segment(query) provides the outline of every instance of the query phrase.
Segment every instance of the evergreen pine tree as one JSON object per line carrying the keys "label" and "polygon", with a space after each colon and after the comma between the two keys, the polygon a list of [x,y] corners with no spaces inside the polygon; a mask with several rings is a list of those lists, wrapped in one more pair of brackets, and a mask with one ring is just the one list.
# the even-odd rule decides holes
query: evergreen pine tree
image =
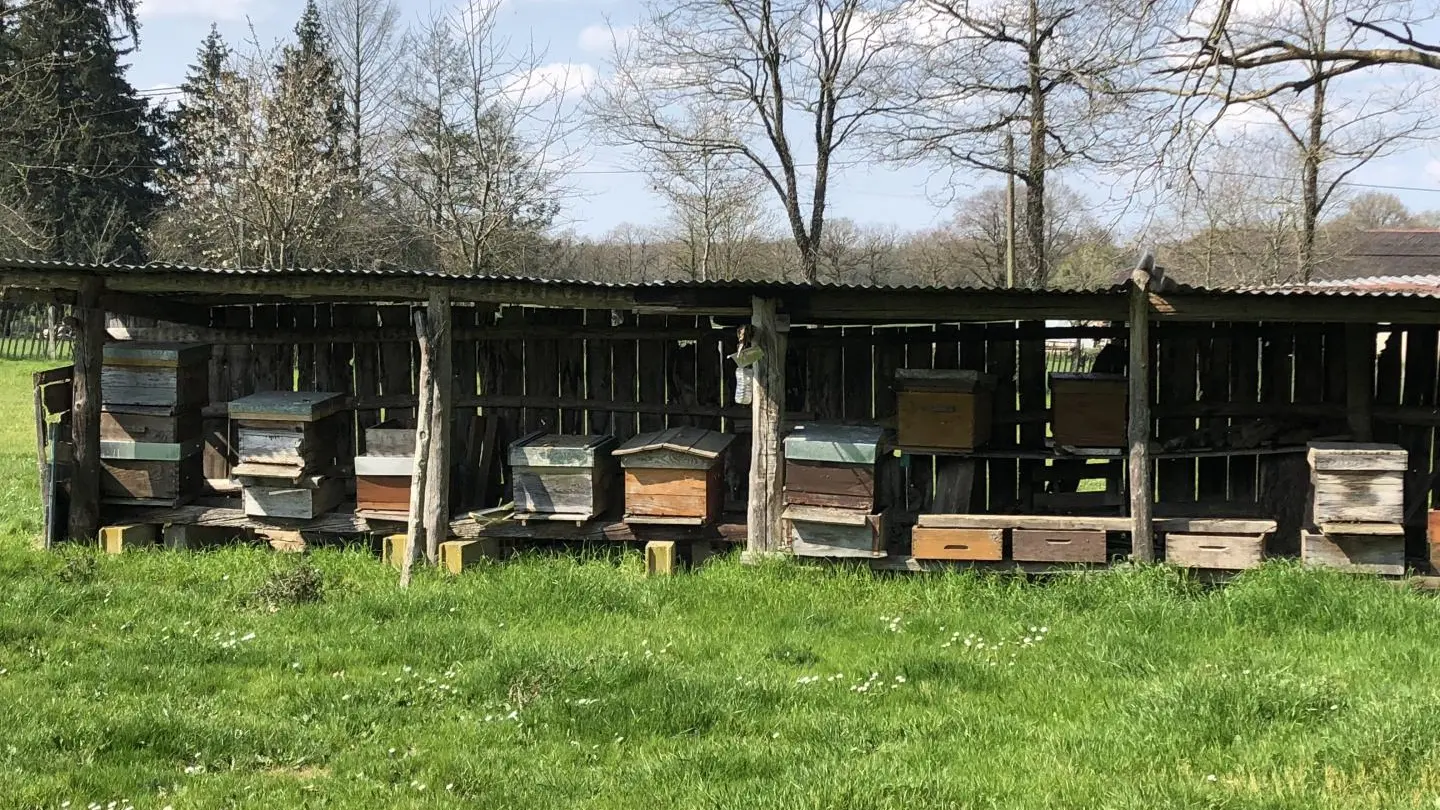
{"label": "evergreen pine tree", "polygon": [[14,71],[3,86],[5,116],[0,121],[0,158],[13,165],[5,192],[30,214],[42,236],[42,252],[52,258],[85,261],[111,260],[137,262],[144,260],[144,231],[161,200],[154,186],[154,171],[161,153],[155,118],[127,80],[120,59],[129,52],[121,47],[126,38],[113,30],[116,24],[135,42],[134,3],[129,0],[29,0],[16,12],[11,47],[26,69]]}

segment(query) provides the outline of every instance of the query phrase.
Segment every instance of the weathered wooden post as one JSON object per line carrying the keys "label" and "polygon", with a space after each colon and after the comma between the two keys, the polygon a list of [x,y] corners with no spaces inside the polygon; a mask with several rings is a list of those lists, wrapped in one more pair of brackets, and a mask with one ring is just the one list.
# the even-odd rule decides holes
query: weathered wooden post
{"label": "weathered wooden post", "polygon": [[1150,357],[1149,318],[1149,299],[1151,274],[1154,264],[1153,256],[1147,253],[1132,272],[1129,313],[1128,420],[1130,512],[1132,520],[1132,560],[1139,562],[1154,561],[1154,551],[1152,515],[1153,497],[1153,474],[1149,448],[1151,425],[1149,402]]}
{"label": "weathered wooden post", "polygon": [[755,371],[752,401],[752,444],[748,510],[747,554],[757,556],[778,551],[782,544],[783,473],[781,467],[781,444],[780,427],[785,405],[785,368],[786,334],[777,311],[777,300],[752,296],[752,315],[749,344],[761,350],[762,354]]}
{"label": "weathered wooden post", "polygon": [[408,521],[401,567],[400,587],[408,587],[415,556],[426,533],[425,520],[425,494],[428,489],[428,479],[431,443],[431,422],[428,416],[432,408],[435,385],[433,369],[431,332],[425,311],[417,309],[413,315],[419,352],[419,370],[417,396],[415,446],[413,452],[411,487]]}
{"label": "weathered wooden post", "polygon": [[89,542],[96,539],[99,525],[101,371],[104,339],[104,312],[100,305],[105,282],[100,277],[88,276],[81,281],[74,309],[73,359],[74,365],[71,439],[73,457],[68,533],[71,539]]}
{"label": "weathered wooden post", "polygon": [[449,536],[449,502],[451,463],[451,429],[454,381],[452,371],[453,339],[450,296],[447,290],[430,293],[427,305],[428,332],[431,343],[431,364],[434,389],[429,409],[418,412],[417,419],[428,419],[430,426],[428,457],[428,470],[425,481],[424,514],[426,560],[432,565],[439,564],[439,547]]}
{"label": "weathered wooden post", "polygon": [[1347,421],[1352,440],[1358,442],[1370,442],[1373,436],[1373,400],[1376,358],[1376,330],[1374,324],[1346,324],[1345,338],[1346,344],[1346,391]]}

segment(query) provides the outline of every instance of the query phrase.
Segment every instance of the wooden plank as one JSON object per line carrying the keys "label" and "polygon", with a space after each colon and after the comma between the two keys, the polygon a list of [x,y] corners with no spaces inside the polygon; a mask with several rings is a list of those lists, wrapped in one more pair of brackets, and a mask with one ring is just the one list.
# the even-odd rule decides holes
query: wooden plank
{"label": "wooden plank", "polygon": [[[523,342],[518,339],[508,339],[493,344],[493,366],[491,374],[497,393],[520,394],[524,389],[524,375]],[[524,410],[517,408],[496,409],[498,421],[495,441],[497,448],[505,448],[524,433]],[[499,325],[506,327],[523,327],[523,310],[518,307],[503,307],[500,312]],[[501,491],[501,500],[507,500],[511,497],[512,483],[507,476]],[[492,410],[487,406],[487,414]]]}
{"label": "wooden plank", "polygon": [[[354,391],[357,398],[377,396],[381,394],[380,376],[380,344],[368,342],[354,346]],[[379,309],[373,305],[353,305],[349,318],[356,327],[365,330],[380,330]],[[381,421],[380,409],[362,409],[355,412],[356,432],[361,435]],[[365,453],[373,452],[366,444]]]}
{"label": "wooden plank", "polygon": [[412,422],[404,422],[398,419],[390,419],[367,428],[364,432],[365,455],[374,456],[399,456],[407,458],[413,456],[416,440],[416,431]]}
{"label": "wooden plank", "polygon": [[[288,363],[282,363],[282,357],[288,356],[288,347],[281,344],[265,344],[252,346],[253,371],[256,390],[275,390],[281,388],[289,389],[292,381],[282,373],[290,370]],[[277,305],[254,305],[252,312],[253,329],[256,334],[272,334],[279,330],[279,314]]]}
{"label": "wooden plank", "polygon": [[[638,340],[638,402],[653,404],[666,402],[667,371],[666,366],[666,341],[663,336],[666,325],[664,316],[643,314],[637,316],[637,326],[654,334],[655,338]],[[658,413],[640,413],[638,421],[640,432],[660,430],[667,426],[665,417]]]}
{"label": "wooden plank", "polygon": [[[667,379],[667,400],[683,407],[693,407],[697,404],[696,375],[697,370],[696,343],[689,341],[681,343],[672,338],[666,341],[665,368]],[[678,329],[693,331],[696,327],[696,319],[692,316],[681,316],[672,315],[666,316],[667,330]],[[667,418],[667,424],[672,427],[696,424],[695,420],[689,416],[673,414]]]}
{"label": "wooden plank", "polygon": [[844,327],[842,334],[845,340],[842,362],[843,368],[843,415],[846,420],[869,420],[875,416],[873,401],[873,370],[874,366],[873,346],[869,341],[873,339],[873,329],[867,326]]}
{"label": "wooden plank", "polygon": [[[1402,514],[1407,530],[1406,553],[1417,558],[1424,557],[1428,550],[1424,537],[1425,514],[1429,510],[1432,476],[1434,428],[1420,426],[1401,426],[1397,442],[1408,451],[1408,468],[1404,478]],[[1427,326],[1406,330],[1402,405],[1416,408],[1432,408],[1436,405],[1437,357],[1440,353],[1440,341],[1436,328]]]}
{"label": "wooden plank", "polygon": [[1376,334],[1373,326],[1353,324],[1344,326],[1344,361],[1346,420],[1352,439],[1358,442],[1369,442],[1373,436],[1373,406],[1375,394],[1376,353]]}
{"label": "wooden plank", "polygon": [[785,409],[785,377],[786,335],[779,322],[777,300],[754,297],[752,301],[752,315],[749,329],[751,344],[764,353],[756,368],[752,401],[751,452],[747,552],[759,554],[773,553],[782,547],[786,531],[781,521],[783,490],[783,472],[781,465],[780,425]]}
{"label": "wooden plank", "polygon": [[[612,375],[612,341],[592,338],[587,338],[585,343],[586,361],[586,398],[592,401],[608,402],[613,400]],[[613,429],[614,413],[591,408],[587,413],[585,432],[593,434],[610,433]],[[584,316],[587,329],[610,328],[611,314],[610,310],[587,310]]]}
{"label": "wooden plank", "polygon": [[[1196,395],[1196,341],[1181,335],[1171,336],[1163,327],[1157,331],[1158,358],[1154,366],[1156,377],[1157,404],[1171,405],[1192,403]],[[1168,459],[1156,461],[1156,490],[1160,500],[1177,503],[1193,502],[1195,498],[1195,461],[1190,459]],[[1156,420],[1155,439],[1163,445],[1182,442],[1194,433],[1197,424],[1193,418],[1170,417]]]}
{"label": "wooden plank", "polygon": [[177,461],[198,454],[201,448],[201,441],[197,438],[183,443],[119,441],[100,439],[100,455],[102,459],[155,461]]}
{"label": "wooden plank", "polygon": [[[563,401],[580,401],[586,398],[585,368],[586,350],[584,341],[572,339],[559,341],[557,348],[558,394]],[[583,407],[561,407],[559,411],[558,429],[566,433],[583,433],[585,425],[585,411]],[[575,331],[583,328],[585,314],[583,310],[566,309],[553,311],[550,315],[553,322],[564,328]]]}
{"label": "wooden plank", "polygon": [[[1230,363],[1230,400],[1237,403],[1258,403],[1259,369],[1259,359],[1260,347],[1257,327],[1253,324],[1229,323],[1232,345]],[[1229,459],[1228,481],[1230,498],[1238,502],[1255,502],[1257,498],[1257,461],[1255,457],[1240,456]],[[1241,420],[1232,420],[1232,428],[1242,426]]]}
{"label": "wooden plank", "polygon": [[[1020,411],[1044,411],[1047,406],[1047,361],[1044,337],[1022,339],[1019,344],[1016,384]],[[1029,509],[1034,505],[1034,477],[1037,467],[1044,467],[1043,461],[1021,460],[1018,469],[1019,502],[1022,508]],[[1026,422],[1019,425],[1019,445],[1020,449],[1039,450],[1045,448],[1046,426],[1042,422]]]}
{"label": "wooden plank", "polygon": [[1391,523],[1320,523],[1320,529],[1322,533],[1333,535],[1349,535],[1375,537],[1397,537],[1404,536],[1405,532],[1403,525]]}
{"label": "wooden plank", "polygon": [[812,556],[842,558],[872,558],[885,556],[883,545],[884,532],[881,515],[872,515],[861,525],[824,523],[801,520],[786,521],[790,528],[790,538],[792,553],[797,556]]}
{"label": "wooden plank", "polygon": [[1150,310],[1147,291],[1150,283],[1151,258],[1147,255],[1132,273],[1128,328],[1128,358],[1127,375],[1129,384],[1127,426],[1129,448],[1128,467],[1131,555],[1132,560],[1144,563],[1154,560],[1154,540],[1152,522],[1154,495],[1154,474],[1150,457],[1151,418],[1150,413]]}
{"label": "wooden plank", "polygon": [[[1199,383],[1198,400],[1205,404],[1219,404],[1229,402],[1231,340],[1224,324],[1209,324],[1211,333],[1208,338],[1200,338],[1194,346],[1198,352]],[[1228,496],[1228,478],[1229,460],[1223,457],[1200,458],[1196,464],[1196,501],[1225,500]],[[1220,440],[1227,436],[1230,422],[1223,417],[1201,418],[1198,427],[1202,434]]]}
{"label": "wooden plank", "polygon": [[190,410],[174,415],[160,415],[140,413],[127,413],[101,410],[100,419],[101,440],[117,441],[175,443],[201,439],[202,435],[202,420],[198,411]]}
{"label": "wooden plank", "polygon": [[918,516],[916,527],[955,529],[996,529],[1019,528],[1058,531],[1077,530],[1129,531],[1133,525],[1132,519],[1128,517],[1025,515],[990,515],[986,514],[954,515],[926,514]]}
{"label": "wooden plank", "polygon": [[873,500],[876,493],[876,472],[873,466],[808,461],[787,458],[784,463],[785,476],[784,487],[787,499],[794,493],[814,493],[832,495],[841,495]]}
{"label": "wooden plank", "polygon": [[[958,329],[958,341],[957,352],[960,369],[982,371],[987,367],[986,356],[987,347],[986,334],[987,327],[979,324],[962,324]],[[985,510],[989,508],[988,461],[971,461],[968,476],[970,483],[969,493],[958,495],[956,511]],[[942,512],[950,510],[941,509],[937,503],[932,511]],[[993,392],[992,394],[992,421],[994,417]],[[961,504],[965,505],[963,509],[957,508]]]}
{"label": "wooden plank", "polygon": [[[707,407],[723,407],[730,404],[726,374],[727,367],[722,340],[724,329],[705,329],[696,344],[696,405]],[[692,421],[695,425],[712,430],[721,431],[727,428],[720,417],[697,417]],[[838,393],[839,368],[831,382]],[[702,319],[698,325],[703,327],[706,322]],[[838,360],[839,352],[837,347],[836,355]]]}
{"label": "wooden plank", "polygon": [[[734,437],[729,435],[694,427],[679,427],[636,436],[613,451],[615,456],[634,456],[645,455],[662,450],[697,457],[702,460],[713,461],[723,453]],[[627,463],[639,460],[630,458]]]}
{"label": "wooden plank", "polygon": [[1312,469],[1318,471],[1403,471],[1408,469],[1408,451],[1400,445],[1356,442],[1332,442],[1318,441],[1309,443],[1307,447],[1307,461]]}
{"label": "wooden plank", "polygon": [[[877,421],[893,420],[897,413],[897,400],[895,384],[895,375],[897,370],[904,367],[906,349],[904,343],[893,340],[886,340],[875,347],[872,389],[874,393],[875,408],[874,415]],[[875,331],[876,336],[904,338],[903,327],[878,327]]]}
{"label": "wooden plank", "polygon": [[[414,361],[415,342],[410,307],[398,305],[387,305],[379,307],[379,320],[382,328],[404,328],[408,333],[404,339],[381,343],[378,350],[379,360],[378,372],[381,391],[386,395],[397,395],[414,394],[412,365]],[[384,415],[386,419],[400,419],[414,421],[414,407],[386,407]]]}
{"label": "wooden plank", "polygon": [[431,426],[427,462],[429,470],[425,478],[423,513],[426,541],[426,559],[432,566],[439,563],[439,544],[447,538],[450,518],[451,464],[454,377],[453,362],[452,304],[448,292],[432,292],[427,303],[427,320],[432,347],[435,388],[429,416]]}
{"label": "wooden plank", "polygon": [[[989,395],[951,394],[928,391],[899,391],[897,395],[897,434],[914,434],[921,423],[914,418],[916,405],[925,402],[931,403],[930,415],[935,419],[925,421],[937,427],[931,430],[919,429],[917,443],[927,443],[935,439],[972,448],[988,439]],[[905,359],[903,366],[895,372],[897,381],[920,379],[934,372],[935,330],[927,325],[906,329]],[[934,499],[935,475],[935,456],[921,455],[911,457],[907,470],[906,507],[908,511],[918,512],[927,510]],[[946,412],[943,405],[938,414],[933,407],[937,396],[943,400],[948,397],[951,401],[945,404],[957,408],[954,413]],[[968,419],[959,412],[965,403],[972,408]]]}
{"label": "wooden plank", "polygon": [[99,526],[99,498],[101,467],[99,455],[100,429],[101,377],[105,314],[100,307],[100,299],[104,292],[104,283],[100,278],[89,277],[82,280],[74,309],[74,333],[72,344],[74,367],[71,421],[72,455],[68,533],[71,539],[90,541],[96,537]]}
{"label": "wooden plank", "polygon": [[[613,343],[612,351],[612,400],[617,405],[637,402],[638,392],[637,368],[639,347],[639,340],[626,340]],[[611,433],[619,440],[626,440],[638,432],[638,413],[620,410],[613,413]]]}
{"label": "wooden plank", "polygon": [[814,339],[805,350],[810,354],[807,364],[806,399],[818,420],[839,420],[844,418],[844,348],[839,342],[825,339],[821,336],[838,337],[842,330],[837,327],[825,327],[812,330]]}
{"label": "wooden plank", "polygon": [[[993,422],[990,446],[998,450],[1018,449],[1018,429],[1011,420],[1017,411],[1017,384],[1015,378],[1017,363],[1017,344],[1013,337],[1015,328],[1013,324],[988,324],[986,328],[986,371],[996,378],[996,388],[993,395]],[[988,459],[986,463],[989,492],[986,507],[988,511],[1015,511],[1019,509],[1018,463],[1011,459]]]}
{"label": "wooden plank", "polygon": [[1105,532],[1097,530],[1079,531],[1053,531],[1018,529],[1012,532],[1012,559],[1024,562],[1065,562],[1102,564],[1108,561]]}
{"label": "wooden plank", "polygon": [[409,476],[413,465],[411,456],[356,456],[354,460],[354,473],[358,476]]}

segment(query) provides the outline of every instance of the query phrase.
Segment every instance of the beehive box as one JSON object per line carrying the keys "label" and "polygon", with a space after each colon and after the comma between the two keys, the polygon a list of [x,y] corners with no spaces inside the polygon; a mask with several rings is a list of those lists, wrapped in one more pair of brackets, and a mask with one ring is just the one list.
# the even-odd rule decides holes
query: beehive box
{"label": "beehive box", "polygon": [[1106,374],[1058,374],[1050,374],[1051,412],[1051,430],[1053,441],[1058,445],[1085,448],[1123,447],[1127,445],[1128,380],[1124,375]]}
{"label": "beehive box", "polygon": [[247,515],[274,518],[309,519],[320,516],[337,506],[344,497],[343,481],[335,477],[337,421],[335,417],[344,405],[344,395],[330,392],[263,392],[229,402],[230,419],[237,425],[239,463],[231,472],[241,482],[243,507]]}
{"label": "beehive box", "polygon": [[792,553],[797,556],[847,558],[885,558],[885,519],[883,514],[875,514],[854,510],[794,505],[786,507],[782,514],[791,543]]}
{"label": "beehive box", "polygon": [[929,560],[984,561],[998,561],[1003,559],[1005,533],[1004,529],[938,527],[925,525],[925,516],[921,515],[911,534],[911,556],[917,559]]}
{"label": "beehive box", "polygon": [[626,522],[683,525],[707,525],[719,519],[724,497],[723,454],[734,436],[693,427],[680,427],[636,436],[614,451],[623,469]]}
{"label": "beehive box", "polygon": [[1404,575],[1405,568],[1405,543],[1403,527],[1397,524],[1373,524],[1362,528],[1368,533],[1326,533],[1315,531],[1301,532],[1301,559],[1308,565],[1335,568],[1342,570],[1392,576]]}
{"label": "beehive box", "polygon": [[994,386],[994,378],[974,371],[930,369],[901,369],[896,372],[898,443],[905,448],[953,451],[972,450],[983,446],[990,439],[992,411],[991,392]]}
{"label": "beehive box", "polygon": [[101,401],[104,406],[139,406],[152,409],[155,414],[174,414],[184,409],[203,407],[208,397],[207,364],[211,351],[207,344],[119,341],[106,344],[103,351],[101,375]]}
{"label": "beehive box", "polygon": [[1308,458],[1311,471],[1312,509],[1312,524],[1343,523],[1402,523],[1404,515],[1404,476],[1408,461],[1406,449],[1395,445],[1329,442],[1316,442],[1309,445]]}
{"label": "beehive box", "polygon": [[416,429],[406,420],[390,419],[364,430],[365,442],[365,456],[394,457],[398,456],[413,457],[416,443]]}
{"label": "beehive box", "polygon": [[102,438],[100,450],[100,494],[109,503],[132,503],[150,505],[181,505],[198,496],[203,482],[201,462],[201,444],[199,437],[183,443],[142,442],[106,440]]}
{"label": "beehive box", "polygon": [[1230,570],[1242,570],[1258,566],[1264,557],[1264,536],[1179,533],[1172,532],[1165,535],[1165,562],[1178,566],[1201,569]]}
{"label": "beehive box", "polygon": [[247,516],[292,519],[312,519],[328,512],[340,503],[345,494],[342,479],[324,476],[308,476],[293,482],[276,481],[272,484],[263,484],[253,481],[245,485],[242,490],[243,508]]}
{"label": "beehive box", "polygon": [[1049,530],[1016,528],[1012,533],[1011,559],[1024,562],[1062,562],[1102,564],[1107,562],[1106,532],[1102,530]]}
{"label": "beehive box", "polygon": [[365,511],[408,513],[414,460],[412,456],[357,456],[354,461],[357,509]]}
{"label": "beehive box", "polygon": [[507,457],[511,468],[516,517],[586,520],[602,513],[608,508],[615,477],[615,461],[611,452],[616,441],[609,435],[566,435],[534,433],[511,443]]}
{"label": "beehive box", "polygon": [[786,504],[823,507],[871,512],[876,504],[876,483],[882,464],[887,463],[884,453],[887,443],[885,432],[879,426],[838,426],[809,423],[797,426],[784,440],[785,469],[784,498]]}

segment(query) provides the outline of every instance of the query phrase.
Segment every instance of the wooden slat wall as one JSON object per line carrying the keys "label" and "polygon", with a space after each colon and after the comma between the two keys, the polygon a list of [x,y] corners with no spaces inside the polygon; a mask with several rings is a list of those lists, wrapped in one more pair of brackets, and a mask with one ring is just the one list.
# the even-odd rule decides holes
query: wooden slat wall
{"label": "wooden slat wall", "polygon": [[[1405,482],[1405,520],[1407,557],[1422,559],[1428,556],[1426,533],[1426,511],[1432,486],[1431,469],[1433,458],[1434,428],[1419,426],[1402,426],[1398,432],[1398,443],[1408,451],[1408,467]],[[1436,404],[1437,358],[1437,333],[1433,326],[1405,330],[1405,343],[1402,404],[1411,407],[1432,407]]]}

